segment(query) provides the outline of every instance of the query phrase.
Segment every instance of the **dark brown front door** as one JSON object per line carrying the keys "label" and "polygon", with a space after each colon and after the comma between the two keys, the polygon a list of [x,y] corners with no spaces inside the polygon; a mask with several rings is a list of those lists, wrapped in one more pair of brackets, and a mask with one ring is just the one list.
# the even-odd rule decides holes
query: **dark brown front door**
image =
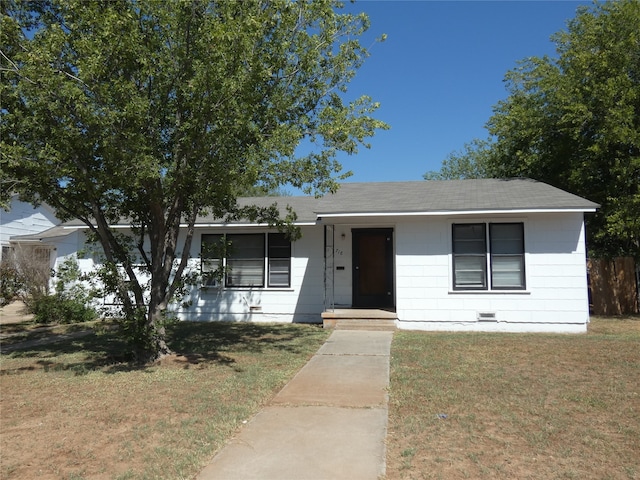
{"label": "dark brown front door", "polygon": [[353,243],[353,308],[394,308],[393,267],[393,229],[354,229],[352,233]]}

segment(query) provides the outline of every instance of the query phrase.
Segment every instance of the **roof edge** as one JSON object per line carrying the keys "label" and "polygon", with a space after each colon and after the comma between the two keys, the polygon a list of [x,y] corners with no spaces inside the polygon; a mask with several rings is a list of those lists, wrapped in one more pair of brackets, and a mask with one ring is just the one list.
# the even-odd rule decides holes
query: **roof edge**
{"label": "roof edge", "polygon": [[586,213],[595,212],[597,207],[569,207],[565,208],[542,208],[520,209],[490,209],[468,210],[449,210],[427,211],[403,212],[317,212],[318,218],[361,217],[386,217],[399,216],[403,217],[412,216],[441,216],[464,215],[512,214],[537,213]]}

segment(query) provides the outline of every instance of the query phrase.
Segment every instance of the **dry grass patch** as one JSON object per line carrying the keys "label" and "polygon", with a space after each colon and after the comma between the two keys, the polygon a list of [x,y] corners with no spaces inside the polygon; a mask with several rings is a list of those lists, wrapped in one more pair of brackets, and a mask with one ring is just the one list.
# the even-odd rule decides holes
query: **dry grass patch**
{"label": "dry grass patch", "polygon": [[468,334],[400,332],[396,334],[392,348],[390,407],[387,464],[387,478],[392,479],[481,479],[485,478],[524,479],[640,479],[640,318],[614,319],[595,318],[586,335]]}
{"label": "dry grass patch", "polygon": [[3,352],[8,352],[14,350],[15,346],[27,342],[31,342],[35,343],[39,342],[56,341],[60,338],[70,335],[77,335],[83,332],[96,331],[101,332],[105,330],[117,328],[112,322],[99,320],[96,321],[80,323],[57,325],[39,325],[31,321],[0,325],[0,340]]}
{"label": "dry grass patch", "polygon": [[83,337],[55,344],[37,346],[2,355],[0,362],[1,400],[0,479],[113,479],[192,478],[244,421],[249,419],[272,397],[319,348],[328,333],[317,327],[300,325],[200,324],[181,323],[172,329],[170,343],[176,354],[152,366],[137,368],[121,361],[122,344],[111,332]]}

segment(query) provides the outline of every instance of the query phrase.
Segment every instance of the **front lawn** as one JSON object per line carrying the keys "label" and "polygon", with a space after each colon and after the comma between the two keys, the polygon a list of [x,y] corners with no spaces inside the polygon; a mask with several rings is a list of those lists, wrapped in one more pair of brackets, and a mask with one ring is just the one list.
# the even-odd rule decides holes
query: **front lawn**
{"label": "front lawn", "polygon": [[387,469],[387,479],[640,479],[640,317],[621,320],[595,318],[586,335],[444,333],[398,332],[394,338],[392,353]]}
{"label": "front lawn", "polygon": [[[622,320],[593,319],[587,335],[536,335],[397,332],[392,347],[389,428],[387,440],[387,479],[429,479],[495,478],[542,479],[640,479],[640,318]],[[112,479],[193,478],[233,433],[257,412],[299,370],[331,333],[314,326],[235,323],[180,323],[170,331],[171,345],[176,354],[153,366],[138,368],[122,361],[122,345],[112,331],[6,353],[0,357],[0,479]]]}
{"label": "front lawn", "polygon": [[263,325],[244,323],[180,323],[171,329],[170,344],[176,355],[167,357],[155,365],[141,368],[122,362],[122,344],[112,331],[5,353],[0,358],[1,398],[0,479],[169,479],[193,478],[230,436],[249,419],[302,367],[324,342],[329,332],[315,326],[293,325]]}

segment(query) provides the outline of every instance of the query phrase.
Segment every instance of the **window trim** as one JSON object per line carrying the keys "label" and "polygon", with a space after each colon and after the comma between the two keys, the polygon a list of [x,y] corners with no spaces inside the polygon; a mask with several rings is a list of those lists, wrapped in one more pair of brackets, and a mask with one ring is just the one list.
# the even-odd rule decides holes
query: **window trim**
{"label": "window trim", "polygon": [[[226,253],[224,260],[225,266],[229,268],[229,271],[225,271],[225,286],[228,288],[265,288],[265,258],[266,254],[265,235],[261,233],[231,233],[224,236],[230,246],[230,251]],[[260,243],[260,257],[234,257],[234,253],[233,244],[230,237],[257,237],[260,236],[262,240]],[[233,283],[237,279],[238,271],[234,276],[234,268],[228,265],[231,259],[231,263],[245,261],[256,265],[260,270],[261,276],[260,283],[251,284],[243,283]]]}
{"label": "window trim", "polygon": [[[451,222],[450,250],[451,254],[451,262],[450,266],[451,278],[450,283],[453,293],[471,293],[475,292],[500,293],[526,293],[527,286],[526,263],[527,254],[526,251],[526,241],[525,222],[522,220],[510,220],[500,221],[482,220],[484,221]],[[456,241],[455,236],[456,226],[461,225],[483,225],[485,239],[484,240],[485,247],[484,258],[484,280],[485,286],[456,286],[456,257],[464,256],[465,254],[456,253]],[[521,253],[517,254],[496,254],[492,252],[492,225],[520,225],[521,239]],[[516,256],[520,257],[521,271],[521,286],[494,286],[494,259],[502,256]]]}
{"label": "window trim", "polygon": [[[489,288],[487,269],[487,252],[488,248],[487,243],[487,232],[486,223],[474,222],[476,223],[452,223],[452,247],[453,269],[453,289],[457,291],[463,290],[468,291],[488,290]],[[478,286],[457,286],[457,278],[456,259],[461,257],[468,258],[483,258],[482,266],[483,284]],[[482,226],[483,253],[456,253],[456,240],[455,235],[456,227],[461,226]]]}
{"label": "window trim", "polygon": [[206,238],[215,236],[223,240],[227,245],[229,237],[240,236],[260,236],[262,239],[262,252],[261,259],[262,281],[260,284],[248,285],[242,285],[232,284],[230,281],[233,276],[233,272],[225,272],[220,285],[215,277],[208,279],[203,278],[202,285],[203,288],[213,287],[220,288],[237,290],[248,289],[267,289],[271,290],[284,289],[290,289],[292,280],[292,256],[293,246],[292,242],[284,237],[288,243],[287,272],[287,284],[275,284],[271,279],[272,266],[271,259],[283,259],[286,257],[276,257],[271,254],[272,250],[271,239],[276,239],[275,235],[286,235],[279,232],[262,232],[258,233],[244,232],[214,232],[201,234],[200,270],[203,276],[206,272],[205,265],[208,260],[209,262],[216,261],[226,269],[233,254],[225,250],[222,252],[223,258],[204,257],[203,248]]}
{"label": "window trim", "polygon": [[[489,230],[488,239],[490,244],[494,239],[492,233],[493,228],[497,225],[519,225],[521,234],[520,243],[520,247],[521,253],[515,254],[494,253],[492,246],[489,244],[490,279],[492,290],[526,290],[526,264],[525,259],[524,224],[523,222],[489,222]],[[494,258],[505,258],[508,257],[518,257],[520,260],[520,272],[521,286],[494,286]]]}
{"label": "window trim", "polygon": [[[278,232],[269,232],[267,235],[266,257],[267,263],[267,268],[266,275],[268,288],[291,288],[291,274],[292,276],[291,262],[292,246],[291,241],[287,239],[285,234]],[[276,259],[280,260],[285,259],[287,260],[287,280],[286,284],[272,284],[272,266],[271,259]],[[286,248],[288,255],[284,256],[278,256],[272,255],[272,248]],[[286,246],[281,245],[277,245],[275,239],[280,238],[286,242]]]}

